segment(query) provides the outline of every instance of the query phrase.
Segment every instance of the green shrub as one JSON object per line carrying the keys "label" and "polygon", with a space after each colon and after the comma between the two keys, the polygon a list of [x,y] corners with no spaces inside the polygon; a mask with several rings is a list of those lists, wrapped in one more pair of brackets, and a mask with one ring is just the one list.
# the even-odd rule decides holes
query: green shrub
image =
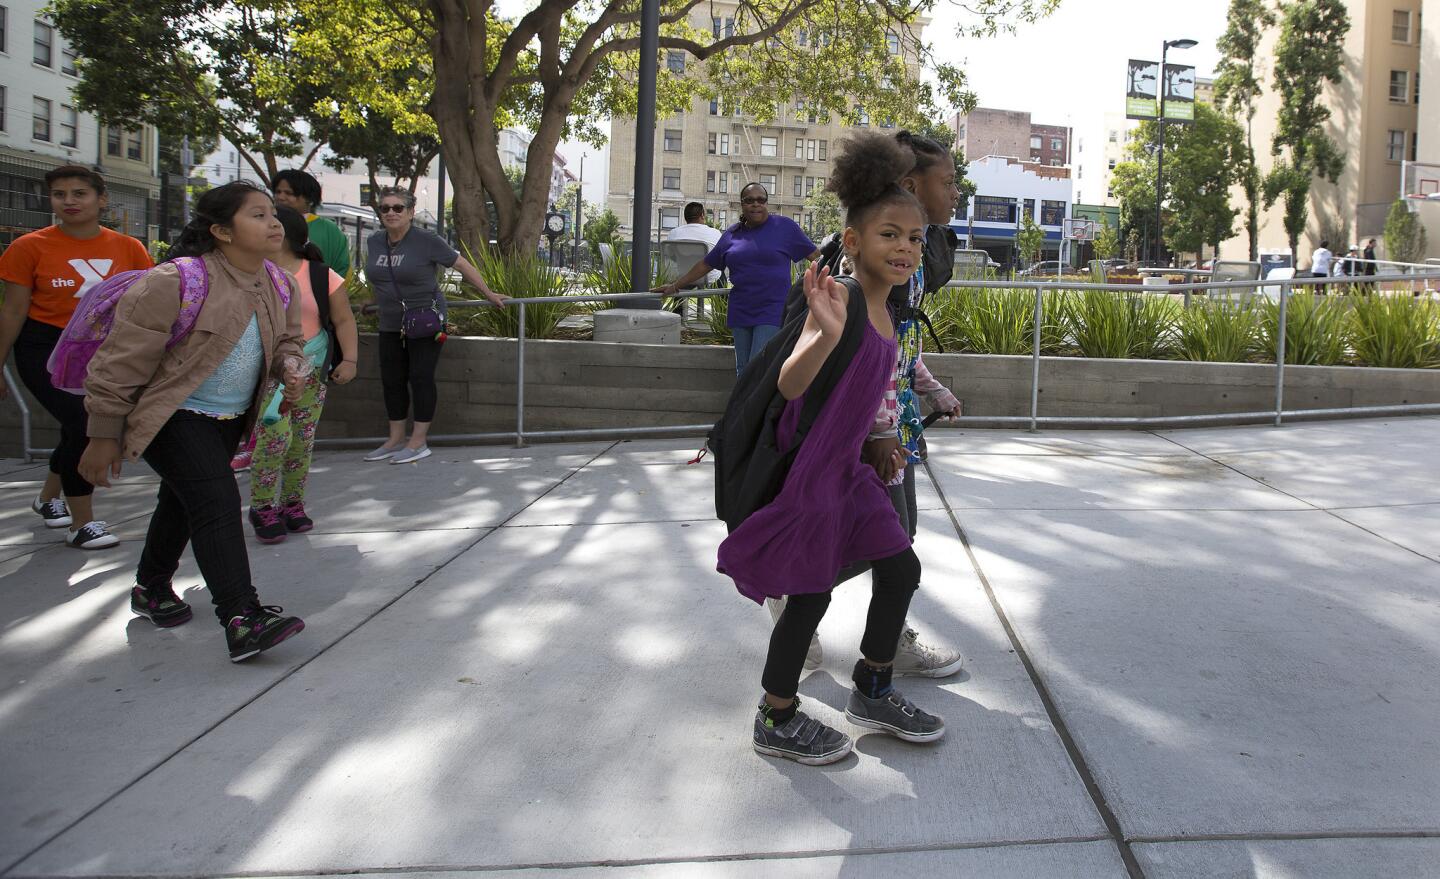
{"label": "green shrub", "polygon": [[1181,311],[1176,324],[1175,354],[1182,360],[1218,362],[1243,362],[1253,355],[1258,344],[1260,317],[1258,309],[1250,303],[1234,303],[1221,300],[1210,300]]}
{"label": "green shrub", "polygon": [[1353,345],[1357,357],[1364,365],[1393,368],[1440,368],[1440,306],[1431,300],[1399,296],[1365,296],[1356,298],[1352,308]]}
{"label": "green shrub", "polygon": [[712,296],[703,300],[704,308],[700,318],[704,328],[696,332],[695,341],[701,344],[726,345],[734,345],[733,332],[727,325],[728,311],[728,296]]}
{"label": "green shrub", "polygon": [[[612,260],[582,274],[581,282],[587,293],[598,295],[616,295],[636,292],[631,283],[632,269],[630,258],[626,257]],[[652,266],[650,282],[645,289],[661,286],[672,280],[667,264],[657,259]],[[590,312],[625,306],[623,302],[593,301],[584,303],[580,308]],[[674,300],[666,296],[661,307],[672,308]]]}
{"label": "green shrub", "polygon": [[984,354],[1026,354],[1032,351],[1034,297],[1031,291],[1020,289],[987,288],[957,291],[956,304],[951,318],[955,323],[954,334],[963,349]]}
{"label": "green shrub", "polygon": [[1165,357],[1172,351],[1175,328],[1182,308],[1179,303],[1164,295],[1147,295],[1140,293],[1117,293],[1099,290],[1086,290],[1071,298],[1070,315],[1076,347],[1082,356],[1100,358],[1132,358],[1155,359]]}
{"label": "green shrub", "polygon": [[[504,255],[485,247],[476,255],[466,254],[494,292],[516,299],[563,296],[569,292],[569,283],[563,275],[535,254]],[[480,335],[502,337],[516,337],[519,329],[519,308],[515,306],[501,309],[485,305],[450,309],[450,320],[456,324],[460,335]],[[528,338],[541,339],[554,338],[560,322],[576,312],[580,302],[539,303],[525,307],[526,334]],[[470,300],[482,298],[477,290],[464,285],[461,295]]]}
{"label": "green shrub", "polygon": [[[1287,364],[1306,365],[1334,365],[1343,362],[1350,344],[1350,319],[1347,298],[1304,293],[1293,293],[1287,298],[1285,343]],[[1276,361],[1279,312],[1279,302],[1267,300],[1260,305],[1259,351],[1271,362]]]}

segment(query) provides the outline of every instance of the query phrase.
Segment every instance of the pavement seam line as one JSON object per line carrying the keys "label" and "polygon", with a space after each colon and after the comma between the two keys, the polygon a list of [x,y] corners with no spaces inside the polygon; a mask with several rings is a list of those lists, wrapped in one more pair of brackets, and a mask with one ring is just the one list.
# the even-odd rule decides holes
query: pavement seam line
{"label": "pavement seam line", "polygon": [[1145,879],[1145,875],[1115,814],[1059,710],[1058,706],[1009,618],[974,552],[967,534],[950,504],[944,490],[927,461],[923,464],[927,476],[938,493],[954,529],[992,607],[1042,704],[1043,708],[1084,788],[1107,830],[1109,838],[1116,847],[1130,879]]}
{"label": "pavement seam line", "polygon": [[1132,837],[1132,843],[1157,844],[1196,842],[1251,841],[1308,841],[1377,839],[1382,840],[1427,839],[1440,839],[1440,829],[1431,830],[1393,831],[1375,831],[1359,830],[1274,832],[1191,834],[1180,836],[1161,835]]}
{"label": "pavement seam line", "polygon": [[1395,547],[1423,559],[1440,564],[1440,560],[1417,550],[1411,548],[1343,517],[1335,510],[1348,509],[1343,507],[1327,508],[1272,485],[1232,465],[1189,447],[1170,436],[1148,431],[1154,435],[1160,437],[1194,454],[1240,475],[1277,493],[1293,499]]}
{"label": "pavement seam line", "polygon": [[[1003,840],[962,843],[921,843],[906,845],[776,852],[748,852],[708,855],[623,859],[605,859],[484,865],[410,865],[390,867],[347,867],[294,871],[245,871],[221,873],[165,874],[165,879],[275,879],[279,877],[318,877],[354,875],[393,875],[419,872],[439,874],[486,874],[538,870],[565,870],[601,868],[659,866],[713,863],[737,863],[749,861],[809,860],[827,857],[872,856],[881,855],[1082,844],[1110,841],[1104,834],[1029,840]],[[152,874],[92,874],[85,879],[157,879]],[[62,874],[25,874],[15,879],[75,879]]]}
{"label": "pavement seam line", "polygon": [[[214,731],[343,641],[418,588],[502,527],[503,523],[486,529],[476,538],[426,574],[303,661],[288,670],[275,680],[128,782],[4,867],[0,869],[0,877],[12,875],[14,869],[129,790],[206,736]],[[574,468],[508,517],[505,522],[510,521],[611,450],[620,441],[614,441],[584,463]]]}

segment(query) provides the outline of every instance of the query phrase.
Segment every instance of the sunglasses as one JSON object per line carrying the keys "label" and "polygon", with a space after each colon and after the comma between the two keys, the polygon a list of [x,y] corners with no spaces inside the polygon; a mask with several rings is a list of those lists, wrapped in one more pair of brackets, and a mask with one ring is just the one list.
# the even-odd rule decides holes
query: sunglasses
{"label": "sunglasses", "polygon": [[392,212],[395,213],[402,213],[406,210],[406,206],[402,204],[383,204],[378,206],[377,211],[378,213],[383,214]]}
{"label": "sunglasses", "polygon": [[748,197],[740,199],[743,205],[760,205],[767,204],[769,198],[765,197]]}

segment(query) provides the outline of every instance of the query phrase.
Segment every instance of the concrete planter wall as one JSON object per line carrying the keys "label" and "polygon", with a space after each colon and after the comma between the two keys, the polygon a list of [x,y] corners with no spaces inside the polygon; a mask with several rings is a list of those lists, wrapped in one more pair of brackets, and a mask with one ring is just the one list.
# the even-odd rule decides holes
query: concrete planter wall
{"label": "concrete planter wall", "polygon": [[[719,417],[733,382],[733,352],[727,347],[682,345],[666,346],[560,341],[526,342],[526,431],[706,424]],[[1065,358],[1042,359],[1040,413],[1065,416],[1158,416],[1255,411],[1273,407],[1274,365]],[[440,408],[434,430],[442,434],[513,431],[515,391],[515,341],[485,338],[453,338],[446,344],[438,375]],[[1297,409],[1440,402],[1440,370],[1397,370],[1348,367],[1291,367],[1286,370],[1286,408]],[[1031,360],[1023,356],[929,354],[925,361],[933,373],[963,399],[967,415],[1028,416]],[[362,437],[383,435],[385,422],[373,336],[363,336],[359,377],[347,387],[332,386],[320,432],[321,437]],[[19,449],[19,418],[13,402],[0,402],[0,453],[14,455]],[[49,447],[57,438],[53,421],[31,401],[37,447]]]}

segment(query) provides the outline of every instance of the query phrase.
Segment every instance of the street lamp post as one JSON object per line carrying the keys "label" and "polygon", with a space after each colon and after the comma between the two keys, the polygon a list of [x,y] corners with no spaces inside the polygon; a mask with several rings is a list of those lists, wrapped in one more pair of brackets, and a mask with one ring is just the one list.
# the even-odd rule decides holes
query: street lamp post
{"label": "street lamp post", "polygon": [[1156,222],[1154,258],[1157,265],[1161,262],[1163,251],[1163,218],[1162,213],[1163,191],[1163,161],[1165,142],[1165,99],[1167,90],[1166,63],[1169,48],[1186,49],[1196,46],[1198,42],[1189,38],[1170,41],[1164,41],[1162,47],[1162,56],[1157,83],[1158,101],[1157,125],[1159,146],[1157,154],[1156,203]]}

